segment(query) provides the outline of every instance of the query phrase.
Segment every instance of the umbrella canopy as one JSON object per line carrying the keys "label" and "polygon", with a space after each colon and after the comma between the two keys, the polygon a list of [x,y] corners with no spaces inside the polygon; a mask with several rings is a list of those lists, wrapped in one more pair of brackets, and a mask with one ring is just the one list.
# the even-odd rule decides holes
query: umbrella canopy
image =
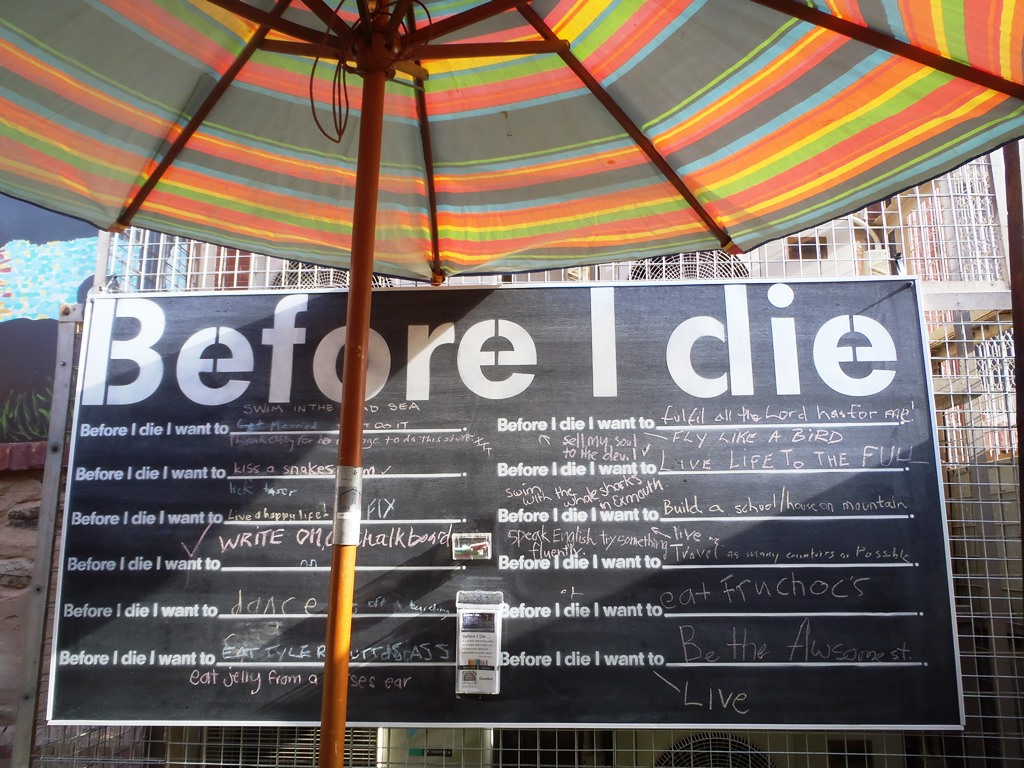
{"label": "umbrella canopy", "polygon": [[[527,270],[714,248],[741,251],[883,199],[1024,134],[1024,3],[1007,0],[401,0],[389,6],[387,55],[398,72],[386,87],[374,271],[406,277]],[[344,267],[349,261],[363,84],[355,71],[361,32],[372,22],[350,1],[337,12],[322,0],[5,0],[0,11],[0,115],[0,191],[108,228],[130,224],[266,254]]]}

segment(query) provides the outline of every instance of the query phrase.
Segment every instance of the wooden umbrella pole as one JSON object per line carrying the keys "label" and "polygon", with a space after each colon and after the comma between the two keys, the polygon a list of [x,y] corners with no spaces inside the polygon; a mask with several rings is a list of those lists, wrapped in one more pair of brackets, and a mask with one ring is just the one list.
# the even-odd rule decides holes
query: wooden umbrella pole
{"label": "wooden umbrella pole", "polygon": [[334,506],[334,528],[323,689],[319,761],[320,768],[342,768],[344,756],[355,564],[361,515],[362,445],[374,249],[386,75],[384,69],[376,69],[363,73],[363,89],[353,221],[351,264],[343,361],[342,396],[339,427],[340,435]]}

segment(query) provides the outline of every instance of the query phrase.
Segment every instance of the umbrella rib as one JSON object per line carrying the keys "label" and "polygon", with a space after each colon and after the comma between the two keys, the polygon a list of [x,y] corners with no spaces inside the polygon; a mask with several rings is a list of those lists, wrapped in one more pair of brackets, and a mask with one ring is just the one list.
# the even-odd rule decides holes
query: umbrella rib
{"label": "umbrella rib", "polygon": [[368,4],[368,0],[355,0],[360,19],[360,23],[365,40],[369,42],[373,26],[371,10]]}
{"label": "umbrella rib", "polygon": [[[524,41],[477,43],[426,44],[416,49],[414,55],[417,60],[432,60],[447,59],[525,56],[548,53],[557,53],[568,49],[568,42],[563,40],[534,40]],[[352,50],[299,41],[272,39],[267,39],[260,46],[261,50],[303,56],[352,60]],[[400,58],[396,63],[402,63]]]}
{"label": "umbrella rib", "polygon": [[[274,39],[265,39],[259,46],[261,51],[313,58],[339,60],[354,68],[356,64],[351,50],[345,50],[308,42]],[[395,69],[416,79],[425,80],[429,78],[429,72],[421,66],[407,60],[398,60],[393,63]]]}
{"label": "umbrella rib", "polygon": [[530,0],[491,0],[468,11],[462,12],[409,32],[402,40],[403,48],[423,44],[473,25],[513,8],[525,6]]}
{"label": "umbrella rib", "polygon": [[752,0],[763,6],[837,33],[880,50],[899,56],[952,76],[1024,101],[1024,86],[972,66],[953,60],[874,30],[804,5],[797,4],[789,0]]}
{"label": "umbrella rib", "polygon": [[[736,250],[731,237],[714,219],[651,141],[580,61],[567,49],[558,51],[559,56],[625,131],[663,176],[679,193],[718,240],[721,247],[728,251]],[[542,37],[547,40],[558,39],[553,31],[531,6],[519,6],[520,12]]]}
{"label": "umbrella rib", "polygon": [[521,56],[549,53],[560,53],[569,49],[569,42],[559,39],[535,40],[485,43],[453,43],[437,45],[427,44],[416,50],[416,55],[419,60]]}
{"label": "umbrella rib", "polygon": [[430,238],[432,283],[439,284],[444,281],[444,274],[441,268],[440,259],[438,224],[438,212],[433,152],[425,93],[423,88],[415,88],[415,95],[418,120],[424,159],[424,168],[426,179]]}
{"label": "umbrella rib", "polygon": [[260,25],[243,49],[224,73],[178,135],[158,165],[146,180],[118,218],[116,223],[123,227],[129,226],[134,216],[206,118],[259,46],[270,30],[272,20],[280,17],[292,0],[279,0],[269,13],[270,19]]}
{"label": "umbrella rib", "polygon": [[[300,24],[276,16],[272,16],[271,12],[263,11],[238,0],[206,0],[209,2],[240,17],[259,24],[265,24],[276,31],[286,35],[309,43],[326,45],[336,49],[347,47],[351,42],[350,37],[343,37],[329,33],[325,35],[324,31],[306,27]],[[336,21],[344,25],[347,32],[351,32],[350,28],[340,18],[335,17]]]}
{"label": "umbrella rib", "polygon": [[334,30],[338,25],[347,33],[351,36],[352,30],[350,25],[346,22],[332,9],[322,0],[303,0],[303,4],[324,23],[328,30]]}
{"label": "umbrella rib", "polygon": [[[425,92],[424,83],[421,78],[416,78],[415,100],[424,160],[424,171],[426,179],[431,257],[432,284],[441,284],[445,278],[441,265],[438,226],[438,212],[433,150]],[[412,33],[416,32],[415,16],[410,6],[407,12],[407,29]]]}
{"label": "umbrella rib", "polygon": [[391,11],[391,15],[384,33],[384,40],[390,43],[394,41],[397,36],[402,23],[412,6],[413,0],[396,0],[395,6]]}

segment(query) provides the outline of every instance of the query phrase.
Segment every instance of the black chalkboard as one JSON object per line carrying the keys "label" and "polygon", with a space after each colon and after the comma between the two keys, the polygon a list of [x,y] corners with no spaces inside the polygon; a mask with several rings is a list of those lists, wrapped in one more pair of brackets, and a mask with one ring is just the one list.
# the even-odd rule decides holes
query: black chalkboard
{"label": "black chalkboard", "polygon": [[[349,711],[352,724],[554,725],[956,727],[962,720],[944,517],[916,284],[897,279],[865,281],[381,291],[375,294],[364,446],[364,517],[358,561]],[[318,723],[337,430],[345,293],[109,296],[92,298],[81,366],[64,532],[49,715],[56,722]],[[456,594],[463,590],[501,591],[506,603],[500,694],[455,696]],[[490,534],[489,559],[458,559],[452,545],[466,533]]]}

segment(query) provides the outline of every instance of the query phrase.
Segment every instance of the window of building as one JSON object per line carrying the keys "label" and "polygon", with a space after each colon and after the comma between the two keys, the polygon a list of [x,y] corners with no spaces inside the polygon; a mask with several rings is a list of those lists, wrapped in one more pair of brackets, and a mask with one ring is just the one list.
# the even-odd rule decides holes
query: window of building
{"label": "window of building", "polygon": [[827,239],[821,236],[793,236],[785,239],[787,258],[791,260],[817,260],[830,258]]}

